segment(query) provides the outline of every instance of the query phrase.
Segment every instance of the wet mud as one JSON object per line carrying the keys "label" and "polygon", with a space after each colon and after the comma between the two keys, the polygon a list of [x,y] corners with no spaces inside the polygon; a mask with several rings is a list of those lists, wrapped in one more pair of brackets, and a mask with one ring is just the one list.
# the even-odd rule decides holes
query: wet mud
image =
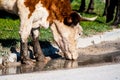
{"label": "wet mud", "polygon": [[118,40],[115,41],[105,42],[101,42],[103,43],[93,45],[86,48],[82,48],[78,49],[79,55],[79,56],[78,60],[74,61],[68,60],[63,59],[65,58],[57,57],[52,59],[47,63],[37,62],[33,65],[29,66],[31,65],[21,65],[19,62],[15,63],[17,64],[13,63],[12,62],[10,66],[0,67],[0,75],[4,75],[19,74],[35,72],[39,72],[55,70],[66,69],[76,68],[83,67],[100,66],[115,64],[119,64],[120,62],[120,41]]}

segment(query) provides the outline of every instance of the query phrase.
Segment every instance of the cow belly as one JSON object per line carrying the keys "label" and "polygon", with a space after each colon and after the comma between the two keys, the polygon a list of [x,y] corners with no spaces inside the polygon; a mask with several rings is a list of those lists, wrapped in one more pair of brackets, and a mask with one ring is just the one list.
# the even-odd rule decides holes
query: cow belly
{"label": "cow belly", "polygon": [[17,8],[16,4],[17,0],[0,0],[0,10],[4,10],[10,13],[18,14],[17,13]]}

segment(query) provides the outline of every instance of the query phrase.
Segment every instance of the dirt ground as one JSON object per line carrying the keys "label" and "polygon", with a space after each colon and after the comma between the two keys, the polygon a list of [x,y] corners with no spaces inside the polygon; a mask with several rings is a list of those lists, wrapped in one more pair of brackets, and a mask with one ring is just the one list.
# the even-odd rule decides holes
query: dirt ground
{"label": "dirt ground", "polygon": [[[112,41],[100,42],[102,43],[92,45],[85,48],[79,48],[78,51],[79,54],[78,61],[83,61],[89,59],[87,58],[91,59],[89,58],[99,57],[99,58],[108,56],[113,57],[114,56],[115,57],[120,56],[120,40],[114,40],[116,41]],[[59,56],[54,53],[57,51],[58,51],[58,49],[54,47],[48,42],[42,42],[41,49],[42,47],[43,53],[45,53],[46,56],[49,56],[49,54],[51,58],[54,59],[58,58]],[[19,54],[19,49],[18,52]]]}
{"label": "dirt ground", "polygon": [[94,55],[97,55],[110,53],[118,51],[120,51],[120,40],[117,40],[113,41],[109,41],[103,42],[99,44],[95,44],[91,46],[85,48],[81,48],[77,51],[81,54]]}
{"label": "dirt ground", "polygon": [[93,67],[94,65],[92,64],[102,65],[103,65],[107,63],[113,64],[114,63],[120,63],[120,40],[116,40],[114,41],[109,41],[103,42],[99,44],[95,44],[91,46],[84,48],[80,48],[78,51],[80,55],[78,59],[78,62],[80,62],[85,65],[91,64]]}
{"label": "dirt ground", "polygon": [[[24,73],[29,72],[42,71],[46,71],[53,70],[74,68],[80,67],[91,66],[98,66],[107,64],[108,66],[108,63],[113,64],[120,63],[120,41],[118,40],[114,41],[111,41],[103,42],[99,44],[95,44],[91,46],[89,46],[85,48],[80,48],[78,49],[79,55],[78,60],[76,61],[66,60],[62,58],[58,58],[56,57],[58,56],[53,56],[57,58],[51,59],[47,64],[42,65],[44,64],[41,63],[37,63],[33,66],[29,68],[29,67],[24,65],[20,66],[20,62],[16,63],[10,63],[10,66],[7,66],[7,70],[6,67],[1,67],[0,70],[2,70],[2,73],[0,73],[2,76],[2,74],[6,75],[7,74],[11,74],[11,72],[8,72],[9,68],[9,67],[13,66],[18,66],[19,64],[19,68],[17,67],[17,71],[14,72],[15,74],[22,73],[20,72]],[[48,48],[48,49],[44,51],[50,53],[52,49],[53,53],[54,53],[54,50],[58,50],[49,44],[50,46],[49,48],[48,44],[46,48]]]}

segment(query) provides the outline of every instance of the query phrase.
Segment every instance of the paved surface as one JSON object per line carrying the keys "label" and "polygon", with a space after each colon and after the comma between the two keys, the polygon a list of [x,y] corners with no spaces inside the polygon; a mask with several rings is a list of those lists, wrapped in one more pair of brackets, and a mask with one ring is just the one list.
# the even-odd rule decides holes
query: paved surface
{"label": "paved surface", "polygon": [[113,29],[113,30],[106,32],[103,33],[98,35],[94,35],[90,37],[80,38],[79,37],[77,47],[80,48],[88,47],[88,46],[100,43],[104,41],[113,41],[117,39],[120,39],[120,29]]}
{"label": "paved surface", "polygon": [[120,80],[120,64],[112,64],[114,65],[109,65],[94,67],[88,67],[80,68],[72,69],[64,70],[50,71],[40,72],[34,73],[22,74],[12,75],[0,76],[0,80]]}

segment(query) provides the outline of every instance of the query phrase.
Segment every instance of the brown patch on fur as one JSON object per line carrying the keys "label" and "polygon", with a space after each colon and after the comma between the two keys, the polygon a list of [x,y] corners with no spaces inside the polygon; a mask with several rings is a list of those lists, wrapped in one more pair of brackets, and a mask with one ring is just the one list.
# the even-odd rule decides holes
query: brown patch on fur
{"label": "brown patch on fur", "polygon": [[26,0],[24,3],[26,7],[29,7],[30,13],[28,16],[29,19],[35,9],[36,4],[39,3],[40,0]]}
{"label": "brown patch on fur", "polygon": [[0,6],[2,2],[2,1],[3,0],[0,0]]}
{"label": "brown patch on fur", "polygon": [[48,10],[49,14],[48,20],[51,24],[53,21],[53,20],[57,20],[62,21],[65,17],[69,16],[72,10],[71,8],[70,1],[70,0],[27,0],[23,3],[27,6],[25,7],[29,7],[30,13],[28,17],[29,19],[35,9],[36,4],[40,2],[38,1],[40,1],[43,6],[44,7]]}
{"label": "brown patch on fur", "polygon": [[48,22],[49,21],[51,23],[54,21],[52,20],[57,20],[62,21],[65,17],[69,16],[72,10],[70,4],[70,0],[41,0],[41,4],[42,3],[45,8],[46,6],[46,8],[49,12]]}

